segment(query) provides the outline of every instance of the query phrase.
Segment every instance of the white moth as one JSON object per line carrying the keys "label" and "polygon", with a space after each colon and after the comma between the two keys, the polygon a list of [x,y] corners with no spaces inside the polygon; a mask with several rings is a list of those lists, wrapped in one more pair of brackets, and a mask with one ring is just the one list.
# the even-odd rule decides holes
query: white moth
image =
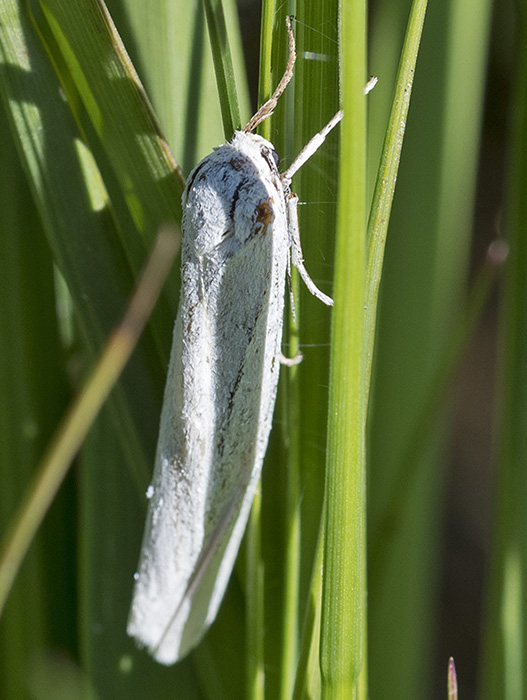
{"label": "white moth", "polygon": [[235,561],[260,475],[270,431],[279,374],[285,283],[290,260],[298,269],[309,290],[328,306],[333,301],[317,289],[304,267],[298,231],[297,197],[289,191],[292,175],[316,151],[342,116],[340,112],[310,141],[287,171],[280,175],[277,168],[278,157],[270,141],[250,133],[275,107],[278,98],[291,78],[295,58],[294,39],[288,23],[290,53],[287,70],[271,99],[258,111],[243,131],[236,131],[230,143],[217,148],[192,170],[183,196],[182,285],[165,392],[153,480],[147,494],[150,500],[139,566],[127,631],[161,663],[173,664],[195,648],[215,618]]}

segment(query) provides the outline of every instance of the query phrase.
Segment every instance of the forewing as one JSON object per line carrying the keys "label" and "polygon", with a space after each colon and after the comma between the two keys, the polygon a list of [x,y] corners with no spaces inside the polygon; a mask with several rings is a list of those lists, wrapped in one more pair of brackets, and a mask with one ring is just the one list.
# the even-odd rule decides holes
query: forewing
{"label": "forewing", "polygon": [[226,145],[200,164],[192,174],[184,204],[182,266],[182,293],[175,330],[162,417],[151,500],[128,631],[150,649],[158,661],[171,664],[195,646],[214,618],[225,589],[244,530],[267,443],[276,391],[287,246],[286,220],[280,193],[271,176],[262,178],[254,164]]}

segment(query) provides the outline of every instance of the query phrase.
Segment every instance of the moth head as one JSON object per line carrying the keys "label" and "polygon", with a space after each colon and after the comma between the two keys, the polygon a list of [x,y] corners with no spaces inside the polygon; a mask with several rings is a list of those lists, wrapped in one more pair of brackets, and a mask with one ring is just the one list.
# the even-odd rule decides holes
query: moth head
{"label": "moth head", "polygon": [[280,163],[280,159],[279,155],[274,148],[269,149],[265,146],[261,146],[260,151],[262,156],[272,170],[278,170]]}
{"label": "moth head", "polygon": [[264,160],[272,172],[278,174],[278,169],[280,162],[279,156],[271,142],[264,138],[256,134],[241,132],[235,132],[231,145],[238,150],[242,151],[246,155],[250,157],[252,152],[252,158],[257,160],[259,155]]}

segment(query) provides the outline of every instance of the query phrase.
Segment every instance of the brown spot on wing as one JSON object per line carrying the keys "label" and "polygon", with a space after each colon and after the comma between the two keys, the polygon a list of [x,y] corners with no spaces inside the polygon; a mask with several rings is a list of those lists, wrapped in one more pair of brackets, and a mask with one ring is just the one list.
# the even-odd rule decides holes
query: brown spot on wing
{"label": "brown spot on wing", "polygon": [[273,204],[272,198],[270,198],[262,202],[258,205],[257,210],[257,222],[261,224],[264,228],[271,224],[274,219]]}

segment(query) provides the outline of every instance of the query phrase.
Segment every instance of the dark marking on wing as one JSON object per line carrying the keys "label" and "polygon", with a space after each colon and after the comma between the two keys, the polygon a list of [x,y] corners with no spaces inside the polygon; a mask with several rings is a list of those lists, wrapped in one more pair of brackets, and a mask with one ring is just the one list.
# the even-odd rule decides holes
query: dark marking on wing
{"label": "dark marking on wing", "polygon": [[[246,356],[245,356],[237,376],[232,386],[228,400],[227,409],[223,418],[225,422],[224,429],[218,432],[218,438],[217,447],[218,453],[223,459],[225,436],[228,431],[228,426],[231,419],[232,413],[234,406],[235,397],[237,393],[246,368],[245,364]],[[258,316],[257,314],[253,328],[247,328],[247,349],[252,342],[258,321]]]}
{"label": "dark marking on wing", "polygon": [[229,215],[231,220],[234,220],[234,215],[236,206],[239,199],[240,191],[245,183],[242,179],[238,185],[235,190],[232,197],[231,205]]}
{"label": "dark marking on wing", "polygon": [[247,165],[247,159],[242,158],[238,158],[232,157],[229,163],[234,170],[238,171],[242,171]]}
{"label": "dark marking on wing", "polygon": [[201,164],[197,166],[190,178],[187,182],[186,186],[187,192],[191,192],[190,191],[194,185],[196,179],[198,175],[204,166],[209,164],[206,163],[206,158]]}

